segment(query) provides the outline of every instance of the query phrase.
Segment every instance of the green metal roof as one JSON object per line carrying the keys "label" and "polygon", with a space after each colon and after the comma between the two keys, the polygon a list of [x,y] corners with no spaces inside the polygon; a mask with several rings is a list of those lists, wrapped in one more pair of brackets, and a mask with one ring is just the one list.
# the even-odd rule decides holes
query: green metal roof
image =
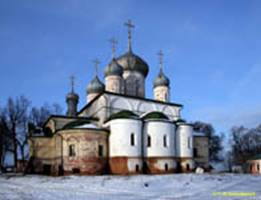
{"label": "green metal roof", "polygon": [[115,119],[137,119],[139,118],[138,115],[137,115],[131,111],[127,110],[122,110],[122,111],[112,114],[107,121],[109,121]]}
{"label": "green metal roof", "polygon": [[76,127],[76,126],[80,126],[85,124],[89,124],[92,122],[90,120],[86,119],[80,119],[70,122],[63,127],[62,129],[70,129]]}
{"label": "green metal roof", "polygon": [[162,112],[154,111],[155,112],[151,112],[147,114],[142,118],[146,120],[149,119],[164,119],[168,120],[169,118],[164,114]]}

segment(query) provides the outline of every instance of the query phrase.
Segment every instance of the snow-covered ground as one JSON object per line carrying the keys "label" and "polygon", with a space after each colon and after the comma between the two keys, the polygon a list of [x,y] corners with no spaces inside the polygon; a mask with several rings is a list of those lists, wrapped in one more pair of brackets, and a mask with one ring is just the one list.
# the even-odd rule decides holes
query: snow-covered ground
{"label": "snow-covered ground", "polygon": [[[224,174],[217,175],[205,174],[200,175],[194,174],[175,174],[171,175],[155,175],[151,176],[147,175],[131,176],[76,176],[52,177],[32,175],[9,177],[2,175],[0,177],[0,199],[9,200],[13,199],[25,200],[29,199],[36,200],[48,200],[87,199],[93,200],[100,199],[111,199],[115,200],[124,199],[132,200],[155,199],[234,199],[261,199],[261,176]],[[256,196],[248,197],[243,196],[231,197],[213,196],[213,192],[252,192],[256,193]]]}

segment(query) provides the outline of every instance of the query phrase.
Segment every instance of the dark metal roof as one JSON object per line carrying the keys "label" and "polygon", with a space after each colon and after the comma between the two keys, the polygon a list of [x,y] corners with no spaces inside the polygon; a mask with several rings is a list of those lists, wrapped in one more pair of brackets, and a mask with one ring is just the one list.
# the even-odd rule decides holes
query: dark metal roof
{"label": "dark metal roof", "polygon": [[122,66],[124,70],[137,71],[143,74],[144,78],[145,77],[147,76],[149,71],[149,67],[147,63],[141,58],[133,53],[132,51],[128,51],[128,52],[117,58],[118,63]]}
{"label": "dark metal roof", "polygon": [[114,75],[118,76],[122,76],[123,72],[123,67],[120,65],[119,64],[115,58],[113,58],[111,62],[105,69],[105,77],[107,76]]}
{"label": "dark metal roof", "polygon": [[95,76],[95,77],[90,83],[87,87],[87,91],[89,94],[92,93],[101,93],[105,90],[105,86],[102,82],[102,80],[101,82],[97,76]]}
{"label": "dark metal roof", "polygon": [[158,75],[155,79],[153,83],[154,88],[158,86],[165,86],[169,87],[170,83],[170,82],[167,76],[163,73],[162,69],[161,69]]}
{"label": "dark metal roof", "polygon": [[142,117],[142,119],[146,120],[149,119],[162,119],[169,120],[169,119],[164,113],[156,111],[152,111],[154,112],[151,112]]}
{"label": "dark metal roof", "polygon": [[133,111],[126,110],[122,110],[122,111],[115,113],[110,116],[108,120],[105,121],[108,121],[116,119],[139,119],[139,116],[132,112]]}

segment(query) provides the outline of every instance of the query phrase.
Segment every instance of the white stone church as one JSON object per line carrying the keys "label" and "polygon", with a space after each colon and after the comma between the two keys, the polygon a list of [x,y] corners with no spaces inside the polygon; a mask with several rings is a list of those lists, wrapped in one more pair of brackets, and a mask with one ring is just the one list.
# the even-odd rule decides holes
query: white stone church
{"label": "white stone church", "polygon": [[145,93],[146,78],[149,72],[149,66],[144,60],[133,52],[131,44],[131,30],[134,26],[129,21],[125,24],[128,28],[128,51],[119,57],[115,57],[115,41],[112,41],[113,47],[113,57],[105,69],[105,83],[96,75],[87,87],[87,103],[79,112],[77,108],[79,97],[73,90],[66,97],[68,107],[67,116],[51,116],[46,122],[43,128],[43,134],[33,134],[30,138],[31,172],[56,175],[77,174],[138,174],[142,173],[153,174],[183,172],[190,172],[197,166],[208,167],[208,139],[205,135],[193,135],[193,126],[182,119],[181,114],[182,105],[170,102],[170,81],[163,71],[162,53],[160,53],[160,70],[153,83],[154,100],[146,98]]}

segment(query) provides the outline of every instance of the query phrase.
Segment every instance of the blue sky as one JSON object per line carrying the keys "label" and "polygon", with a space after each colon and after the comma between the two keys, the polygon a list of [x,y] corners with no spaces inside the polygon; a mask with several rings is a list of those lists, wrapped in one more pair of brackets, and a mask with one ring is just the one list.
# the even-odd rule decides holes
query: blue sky
{"label": "blue sky", "polygon": [[136,27],[133,33],[133,51],[142,57],[150,65],[150,72],[146,82],[147,96],[152,98],[152,81],[158,72],[158,60],[157,53],[161,48],[164,53],[164,70],[171,80],[171,101],[184,104],[184,108],[182,112],[184,118],[190,121],[200,120],[213,123],[218,131],[226,131],[232,126],[241,124],[252,127],[261,122],[261,36],[261,1],[219,0],[204,1],[144,0],[92,0],[36,0],[0,0],[0,88],[1,94],[0,105],[4,104],[9,96],[25,95],[32,100],[34,105],[38,106],[47,102],[51,103],[56,102],[62,105],[65,112],[65,96],[69,89],[69,75],[76,75],[76,90],[80,96],[80,108],[85,104],[86,94],[86,87],[94,73],[92,59],[99,58],[102,62],[98,73],[102,79],[104,67],[108,64],[111,58],[111,50],[108,39],[114,37],[118,40],[117,55],[124,53],[127,48],[127,31],[123,24],[127,19],[132,19]]}

